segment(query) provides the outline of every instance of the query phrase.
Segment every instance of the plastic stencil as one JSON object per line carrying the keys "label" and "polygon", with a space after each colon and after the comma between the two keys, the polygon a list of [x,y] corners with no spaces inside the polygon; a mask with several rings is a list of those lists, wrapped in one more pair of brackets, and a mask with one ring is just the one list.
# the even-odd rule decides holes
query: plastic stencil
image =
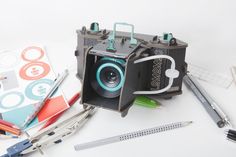
{"label": "plastic stencil", "polygon": [[233,66],[231,69],[232,75],[235,83],[236,85],[236,66]]}
{"label": "plastic stencil", "polygon": [[224,88],[229,88],[233,81],[233,78],[229,76],[219,73],[215,73],[208,70],[199,66],[198,66],[191,64],[188,63],[188,70],[190,73],[190,75],[192,75],[197,78],[199,79],[215,85],[217,85]]}

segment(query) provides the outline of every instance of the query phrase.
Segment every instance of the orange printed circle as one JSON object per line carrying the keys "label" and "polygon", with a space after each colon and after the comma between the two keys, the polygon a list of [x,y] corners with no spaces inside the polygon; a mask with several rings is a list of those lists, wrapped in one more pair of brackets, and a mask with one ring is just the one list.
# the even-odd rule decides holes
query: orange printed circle
{"label": "orange printed circle", "polygon": [[[25,48],[22,52],[21,56],[23,60],[31,62],[31,61],[35,61],[39,60],[44,56],[44,52],[42,48],[34,46],[30,46],[30,47]],[[40,52],[40,56],[34,59],[30,59],[26,57],[27,52],[29,52],[29,50],[36,50]]]}
{"label": "orange printed circle", "polygon": [[[33,62],[29,63],[25,65],[21,68],[19,73],[20,77],[26,80],[37,80],[42,78],[46,76],[50,71],[50,66],[47,64],[43,62]],[[34,71],[31,71],[32,75],[36,75],[34,76],[29,76],[27,73],[27,71],[28,69],[34,67],[32,66],[37,66],[42,67],[43,71],[43,73],[39,74],[38,73],[37,69],[35,69],[33,68]]]}

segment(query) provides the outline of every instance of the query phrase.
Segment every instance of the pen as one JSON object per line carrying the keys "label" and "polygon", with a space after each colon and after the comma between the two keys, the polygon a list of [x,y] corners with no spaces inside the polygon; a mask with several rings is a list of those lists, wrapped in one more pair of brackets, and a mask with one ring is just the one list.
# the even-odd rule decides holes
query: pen
{"label": "pen", "polygon": [[[43,124],[43,127],[39,129],[41,130],[47,127],[56,122],[65,111],[62,112],[49,119],[45,124],[44,126]],[[77,93],[70,99],[68,103],[70,107],[74,104],[75,104],[75,103],[80,97],[80,92]]]}
{"label": "pen", "polygon": [[40,111],[47,101],[54,93],[56,90],[62,83],[68,75],[69,73],[70,72],[66,69],[63,73],[64,74],[59,75],[54,82],[52,87],[51,87],[49,91],[46,95],[43,100],[39,102],[36,106],[36,108],[32,115],[28,116],[24,122],[22,126],[22,128],[24,128],[28,126],[34,119]]}
{"label": "pen", "polygon": [[220,108],[217,104],[207,93],[195,79],[195,78],[188,74],[184,77],[184,82],[193,92],[202,104],[208,113],[216,123],[218,127],[222,128],[223,127],[227,124],[231,125],[232,126],[230,122],[229,121],[228,117],[226,115]]}
{"label": "pen", "polygon": [[232,127],[231,121],[230,123],[228,116],[223,112],[223,111],[212,97],[203,89],[197,81],[196,79],[191,76],[189,76],[190,78],[198,88],[199,90],[209,103],[210,105],[223,120],[225,124],[227,124]]}

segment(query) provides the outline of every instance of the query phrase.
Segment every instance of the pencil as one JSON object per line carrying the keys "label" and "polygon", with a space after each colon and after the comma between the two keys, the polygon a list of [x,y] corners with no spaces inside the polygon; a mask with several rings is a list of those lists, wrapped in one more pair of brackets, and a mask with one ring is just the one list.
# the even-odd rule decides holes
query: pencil
{"label": "pencil", "polygon": [[19,136],[21,134],[21,130],[8,126],[9,125],[0,124],[0,130],[2,130],[13,134]]}
{"label": "pencil", "polygon": [[17,125],[11,123],[4,120],[1,120],[0,118],[0,124],[8,126],[16,129],[20,129],[20,128],[16,126]]}
{"label": "pencil", "polygon": [[[59,118],[65,111],[62,112],[49,119],[42,128],[39,129],[41,130],[47,127],[56,122]],[[74,104],[75,104],[75,103],[80,97],[80,93],[76,93],[69,101],[68,103],[70,107]]]}

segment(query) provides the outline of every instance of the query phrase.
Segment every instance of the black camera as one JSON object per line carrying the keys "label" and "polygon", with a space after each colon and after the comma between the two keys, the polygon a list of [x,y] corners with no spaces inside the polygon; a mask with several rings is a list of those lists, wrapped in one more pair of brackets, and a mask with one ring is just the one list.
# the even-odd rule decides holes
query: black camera
{"label": "black camera", "polygon": [[[88,31],[85,26],[81,30],[77,30],[78,41],[77,48],[74,55],[77,57],[78,67],[77,75],[82,83],[82,88],[81,103],[85,106],[94,106],[121,112],[122,117],[126,116],[134,100],[137,95],[144,95],[154,97],[166,98],[167,99],[182,93],[182,81],[183,77],[186,73],[187,66],[185,62],[185,55],[187,44],[177,39],[170,33],[164,33],[163,36],[154,36],[134,33],[134,26],[126,23],[115,23],[114,26],[113,31],[104,29],[100,31],[98,23],[92,23]],[[117,25],[123,25],[131,27],[131,33],[125,32],[120,32],[116,31]]]}

